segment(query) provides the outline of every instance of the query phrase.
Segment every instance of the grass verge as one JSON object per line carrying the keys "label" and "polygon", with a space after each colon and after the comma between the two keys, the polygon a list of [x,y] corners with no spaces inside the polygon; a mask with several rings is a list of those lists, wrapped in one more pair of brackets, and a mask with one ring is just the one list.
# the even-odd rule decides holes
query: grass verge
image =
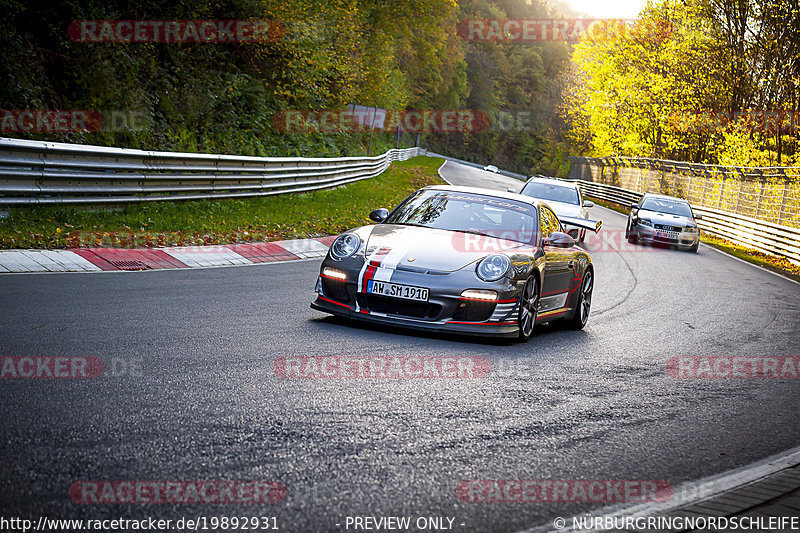
{"label": "grass verge", "polygon": [[370,223],[366,215],[372,210],[380,207],[393,208],[414,190],[429,185],[443,183],[437,172],[442,159],[419,156],[406,161],[393,163],[382,175],[330,190],[246,199],[224,199],[145,203],[106,207],[62,206],[42,206],[11,209],[7,218],[0,221],[0,248],[70,248],[103,246],[120,248],[239,243],[299,238],[336,234],[352,227]]}
{"label": "grass verge", "polygon": [[[796,281],[800,281],[800,266],[784,258],[763,253],[731,242],[725,239],[712,235],[701,232],[700,238],[701,242],[707,244],[738,258],[780,274]],[[627,216],[629,211],[618,204],[599,199],[591,198],[595,204],[618,212]]]}

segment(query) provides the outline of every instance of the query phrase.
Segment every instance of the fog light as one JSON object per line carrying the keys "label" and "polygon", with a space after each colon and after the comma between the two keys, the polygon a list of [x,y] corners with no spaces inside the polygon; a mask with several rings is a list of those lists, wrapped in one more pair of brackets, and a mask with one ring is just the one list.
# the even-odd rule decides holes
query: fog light
{"label": "fog light", "polygon": [[346,281],[346,275],[343,271],[330,267],[324,267],[322,275],[327,278],[339,281]]}
{"label": "fog light", "polygon": [[461,298],[469,299],[472,300],[491,301],[497,300],[497,295],[496,291],[488,290],[479,290],[470,289],[464,290],[461,294]]}

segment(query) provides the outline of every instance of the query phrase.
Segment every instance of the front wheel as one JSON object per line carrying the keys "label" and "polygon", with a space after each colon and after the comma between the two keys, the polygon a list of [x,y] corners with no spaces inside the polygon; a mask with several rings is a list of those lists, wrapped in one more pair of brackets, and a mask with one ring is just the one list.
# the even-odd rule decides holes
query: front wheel
{"label": "front wheel", "polygon": [[583,329],[588,320],[591,304],[593,285],[593,270],[587,270],[584,275],[575,310],[572,318],[568,320],[568,328],[576,330]]}
{"label": "front wheel", "polygon": [[519,303],[518,317],[519,335],[520,340],[527,341],[532,336],[538,311],[539,290],[535,276],[530,276],[527,281],[520,296]]}

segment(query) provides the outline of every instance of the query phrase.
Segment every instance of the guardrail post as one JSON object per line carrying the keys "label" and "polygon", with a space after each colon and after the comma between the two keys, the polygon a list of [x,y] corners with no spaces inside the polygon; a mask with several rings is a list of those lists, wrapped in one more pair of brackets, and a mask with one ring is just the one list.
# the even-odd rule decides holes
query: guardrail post
{"label": "guardrail post", "polygon": [[784,175],[784,186],[782,191],[780,207],[778,218],[776,223],[781,225],[784,218],[784,213],[786,201],[786,195],[789,184],[789,179]]}
{"label": "guardrail post", "polygon": [[754,217],[759,219],[759,215],[761,204],[762,198],[763,198],[766,179],[763,175],[763,173],[759,171],[759,174],[761,174],[761,182],[760,191],[757,197],[757,204],[755,213]]}
{"label": "guardrail post", "polygon": [[741,195],[742,187],[745,182],[745,176],[740,166],[735,168],[739,173],[741,178],[738,185],[737,197],[734,212],[741,213]]}

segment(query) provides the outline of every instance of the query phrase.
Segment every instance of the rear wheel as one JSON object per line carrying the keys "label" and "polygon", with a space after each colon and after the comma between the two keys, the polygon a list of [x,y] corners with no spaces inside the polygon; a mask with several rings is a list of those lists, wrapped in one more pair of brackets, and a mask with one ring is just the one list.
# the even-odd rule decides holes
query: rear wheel
{"label": "rear wheel", "polygon": [[518,309],[519,338],[523,341],[527,341],[532,336],[538,311],[539,290],[537,281],[535,275],[528,278],[519,300]]}
{"label": "rear wheel", "polygon": [[593,286],[593,270],[587,270],[584,274],[584,276],[579,293],[576,307],[572,318],[568,320],[568,328],[578,330],[582,329],[587,323],[591,305]]}

